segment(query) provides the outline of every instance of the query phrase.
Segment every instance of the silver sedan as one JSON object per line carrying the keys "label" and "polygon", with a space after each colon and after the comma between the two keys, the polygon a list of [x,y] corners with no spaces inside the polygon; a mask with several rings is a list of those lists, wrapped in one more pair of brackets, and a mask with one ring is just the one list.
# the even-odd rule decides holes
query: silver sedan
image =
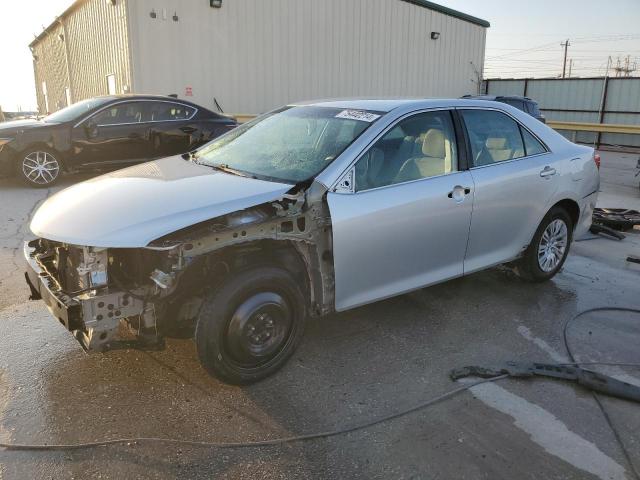
{"label": "silver sedan", "polygon": [[193,332],[201,362],[211,374],[231,383],[250,383],[278,371],[300,342],[307,317],[342,311],[504,263],[510,263],[524,279],[540,282],[555,276],[566,259],[572,239],[588,231],[600,182],[593,149],[573,144],[531,116],[504,103],[466,100],[362,100],[319,102],[286,106],[237,128],[188,155],[165,158],[99,177],[62,191],[45,202],[35,215],[30,229],[40,238],[25,247],[32,298],[41,298],[87,350],[103,351],[118,345],[119,323],[128,324],[143,345],[162,344],[162,338],[177,330]]}

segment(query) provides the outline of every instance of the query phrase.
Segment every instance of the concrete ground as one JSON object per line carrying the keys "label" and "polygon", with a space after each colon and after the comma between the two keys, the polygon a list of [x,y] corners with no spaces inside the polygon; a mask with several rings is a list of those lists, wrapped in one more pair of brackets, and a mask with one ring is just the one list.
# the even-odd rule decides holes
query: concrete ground
{"label": "concrete ground", "polygon": [[[130,350],[87,356],[40,302],[28,302],[20,250],[23,239],[30,237],[27,222],[39,203],[54,191],[28,189],[6,179],[0,183],[0,442],[33,443],[83,442],[133,436],[149,436],[212,441],[250,441],[342,428],[410,407],[459,386],[447,377],[450,369],[470,364],[493,364],[509,360],[560,362],[568,360],[562,341],[562,325],[577,313],[593,307],[640,307],[640,266],[625,262],[627,254],[640,255],[640,235],[632,233],[622,242],[599,238],[574,243],[564,270],[551,281],[543,284],[525,284],[503,269],[494,269],[310,323],[302,345],[283,371],[260,383],[246,388],[226,386],[209,377],[199,365],[191,340],[169,340],[166,351],[149,353]],[[567,382],[542,379],[521,380],[507,379],[476,387],[449,400],[374,427],[333,438],[275,447],[227,450],[166,445],[125,445],[70,452],[17,452],[0,450],[0,479],[173,479],[246,478],[633,479],[632,468],[589,391]],[[640,362],[640,315],[609,311],[586,314],[569,329],[569,340],[580,361]],[[638,206],[640,192],[629,180],[637,156],[603,153],[601,206]],[[640,417],[638,404],[605,397],[603,403],[636,468],[640,469]],[[640,369],[599,366],[600,371],[640,384]],[[81,180],[77,177],[68,177],[65,185]]]}

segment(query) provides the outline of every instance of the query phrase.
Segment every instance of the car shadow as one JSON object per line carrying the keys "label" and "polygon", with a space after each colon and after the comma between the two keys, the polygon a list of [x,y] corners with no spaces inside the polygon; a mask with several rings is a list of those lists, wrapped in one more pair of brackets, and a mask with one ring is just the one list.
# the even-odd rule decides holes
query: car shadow
{"label": "car shadow", "polygon": [[[542,329],[557,330],[556,317],[573,306],[574,294],[552,282],[534,285],[515,280],[507,271],[493,269],[353,310],[310,321],[302,345],[282,371],[263,381],[247,387],[228,386],[208,376],[199,364],[193,341],[170,339],[164,352],[117,351],[88,356],[72,350],[55,361],[55,368],[45,368],[46,413],[48,435],[63,443],[122,437],[165,437],[211,441],[252,441],[342,428],[406,408],[452,388],[447,372],[454,367],[493,357],[498,362],[521,354],[523,338],[508,336],[515,330],[514,319],[535,319]],[[72,474],[81,475],[88,466],[127,472],[131,477],[150,470],[169,477],[210,478],[250,471],[259,477],[298,476],[323,478],[327,476],[375,478],[391,475],[402,462],[416,462],[415,451],[404,452],[392,447],[415,417],[332,439],[257,449],[225,450],[169,445],[122,446],[83,452],[66,452],[65,469]]]}
{"label": "car shadow", "polygon": [[94,172],[90,173],[82,172],[84,173],[65,174],[51,187],[38,188],[27,185],[16,177],[0,177],[0,189],[7,190],[34,190],[34,191],[50,189],[56,191],[92,178],[102,174],[101,172]]}

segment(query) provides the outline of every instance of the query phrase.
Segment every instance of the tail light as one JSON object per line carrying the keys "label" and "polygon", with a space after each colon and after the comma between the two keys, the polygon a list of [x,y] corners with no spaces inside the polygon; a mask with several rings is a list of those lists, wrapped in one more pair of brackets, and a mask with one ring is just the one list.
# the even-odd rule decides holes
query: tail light
{"label": "tail light", "polygon": [[593,158],[597,168],[600,169],[601,163],[601,158],[599,153],[594,153]]}

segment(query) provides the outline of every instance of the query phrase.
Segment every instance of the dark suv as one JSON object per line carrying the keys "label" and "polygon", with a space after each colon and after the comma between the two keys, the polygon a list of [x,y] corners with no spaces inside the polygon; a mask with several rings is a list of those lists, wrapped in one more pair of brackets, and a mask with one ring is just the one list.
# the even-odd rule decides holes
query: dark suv
{"label": "dark suv", "polygon": [[511,96],[479,95],[466,95],[461,98],[494,101],[508,104],[525,112],[542,122],[546,124],[546,118],[541,113],[537,102],[527,97],[515,95]]}

